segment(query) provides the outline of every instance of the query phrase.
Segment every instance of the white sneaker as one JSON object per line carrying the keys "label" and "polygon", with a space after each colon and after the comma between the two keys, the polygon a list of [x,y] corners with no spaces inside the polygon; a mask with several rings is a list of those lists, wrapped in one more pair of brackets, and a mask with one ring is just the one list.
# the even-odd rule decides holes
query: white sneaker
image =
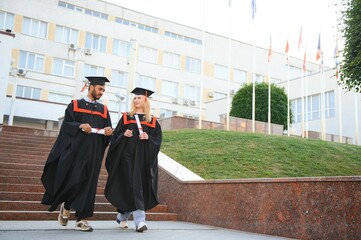
{"label": "white sneaker", "polygon": [[76,224],[75,229],[78,230],[88,232],[92,232],[93,230],[93,229],[88,223],[86,220],[79,220],[81,221],[77,221]]}
{"label": "white sneaker", "polygon": [[147,226],[145,222],[140,222],[136,228],[137,233],[138,232],[142,232],[146,230],[147,230]]}
{"label": "white sneaker", "polygon": [[119,227],[122,228],[128,228],[128,224],[127,221],[124,220],[119,222]]}
{"label": "white sneaker", "polygon": [[70,218],[70,210],[66,210],[64,206],[66,204],[63,202],[60,207],[60,209],[58,217],[58,221],[61,226],[67,226],[68,222]]}

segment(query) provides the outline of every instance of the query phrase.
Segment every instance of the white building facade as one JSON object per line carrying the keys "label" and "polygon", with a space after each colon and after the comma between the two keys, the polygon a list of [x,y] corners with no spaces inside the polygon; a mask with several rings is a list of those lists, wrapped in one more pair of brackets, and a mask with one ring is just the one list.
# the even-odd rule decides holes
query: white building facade
{"label": "white building facade", "polygon": [[[219,121],[219,116],[226,114],[228,89],[233,94],[245,83],[253,82],[253,46],[232,39],[230,61],[228,52],[229,38],[205,32],[203,39],[202,30],[193,28],[161,19],[98,0],[49,0],[45,1],[35,0],[20,1],[2,0],[0,4],[0,30],[9,29],[15,36],[10,47],[10,62],[0,55],[1,68],[6,68],[2,77],[7,89],[0,97],[5,100],[0,118],[3,124],[36,127],[42,126],[48,129],[57,128],[58,118],[63,116],[66,106],[72,99],[84,96],[87,90],[80,92],[84,84],[84,77],[92,75],[105,76],[112,82],[106,86],[106,91],[101,100],[108,106],[114,125],[119,120],[119,111],[127,111],[131,97],[128,93],[136,86],[145,87],[156,92],[152,97],[153,114],[159,117],[181,116],[212,121]],[[326,116],[324,125],[327,133],[339,134],[339,115],[345,116],[342,122],[342,135],[354,138],[356,117],[360,114],[360,104],[355,108],[355,103],[360,101],[360,95],[343,93],[340,105],[338,100],[339,90],[331,70],[325,70],[325,90],[329,103],[327,110],[331,113]],[[271,79],[275,83],[286,88],[287,77],[290,77],[290,98],[295,117],[299,116],[298,100],[302,95],[300,91],[302,60],[290,57],[290,67],[288,72],[284,54],[273,52]],[[268,72],[268,49],[255,47],[255,82],[269,81]],[[319,65],[307,62],[309,88],[308,93],[314,103],[312,112],[317,112],[316,95],[321,93],[316,85],[320,82]],[[320,123],[316,116],[307,121],[307,130],[320,132]],[[291,128],[294,134],[300,135],[303,128],[297,118]],[[203,60],[201,51],[204,46]]]}

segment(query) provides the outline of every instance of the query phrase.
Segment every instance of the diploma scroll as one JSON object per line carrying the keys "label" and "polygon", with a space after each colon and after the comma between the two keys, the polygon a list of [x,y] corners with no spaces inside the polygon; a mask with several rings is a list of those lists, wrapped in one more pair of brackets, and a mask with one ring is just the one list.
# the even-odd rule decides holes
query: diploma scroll
{"label": "diploma scroll", "polygon": [[135,117],[138,129],[139,129],[139,133],[142,134],[143,133],[142,126],[141,126],[139,118],[137,114],[135,114]]}
{"label": "diploma scroll", "polygon": [[105,131],[104,129],[91,128],[91,133],[100,134],[104,135]]}

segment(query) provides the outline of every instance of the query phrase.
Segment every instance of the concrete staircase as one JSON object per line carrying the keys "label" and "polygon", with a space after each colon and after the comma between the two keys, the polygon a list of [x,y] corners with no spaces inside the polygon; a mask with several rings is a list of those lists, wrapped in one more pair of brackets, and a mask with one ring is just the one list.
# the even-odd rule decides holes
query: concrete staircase
{"label": "concrete staircase", "polygon": [[[52,212],[47,211],[48,206],[43,205],[40,203],[44,190],[40,179],[47,156],[56,138],[51,136],[45,136],[47,131],[41,130],[35,130],[27,128],[3,126],[0,136],[0,220],[57,220],[58,211]],[[103,166],[100,174],[97,191],[94,216],[90,219],[97,220],[114,220],[116,215],[116,209],[104,198],[104,188],[108,174]],[[159,204],[158,206],[146,212],[146,219],[152,221],[173,221],[177,220],[177,215],[168,212],[166,205]]]}

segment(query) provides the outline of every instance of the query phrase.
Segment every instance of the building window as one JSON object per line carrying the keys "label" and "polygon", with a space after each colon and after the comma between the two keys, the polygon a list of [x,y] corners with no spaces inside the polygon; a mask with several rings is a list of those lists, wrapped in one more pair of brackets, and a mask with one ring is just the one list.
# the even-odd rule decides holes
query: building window
{"label": "building window", "polygon": [[123,57],[127,57],[128,59],[130,52],[130,46],[131,46],[129,42],[127,42],[115,39],[113,42],[113,54]]}
{"label": "building window", "polygon": [[168,52],[165,52],[164,55],[164,65],[167,67],[175,68],[176,69],[180,69],[180,55]]}
{"label": "building window", "polygon": [[72,4],[67,3],[60,1],[58,2],[58,6],[71,10],[72,10],[89,15],[100,18],[106,20],[108,20],[108,14],[100,13],[102,12],[94,11],[92,10],[79,7]]}
{"label": "building window", "polygon": [[52,92],[50,92],[49,95],[48,101],[60,103],[67,104],[71,102],[72,98],[72,96],[68,95],[61,94]]}
{"label": "building window", "polygon": [[160,118],[165,118],[175,116],[177,115],[177,112],[172,110],[166,109],[162,109],[161,107],[160,112]]}
{"label": "building window", "polygon": [[13,31],[14,29],[14,14],[9,13],[0,11],[0,28],[3,29],[9,29]]}
{"label": "building window", "polygon": [[155,64],[157,63],[157,50],[152,48],[141,46],[140,45],[139,52],[139,60],[142,61]]}
{"label": "building window", "polygon": [[139,75],[138,78],[138,83],[139,87],[140,87],[154,91],[155,91],[155,78],[150,77],[142,75]]}
{"label": "building window", "polygon": [[193,38],[184,36],[184,35],[177,34],[172,32],[166,31],[165,32],[165,36],[177,39],[188,42],[199,45],[203,44],[202,43],[202,41],[198,39]]}
{"label": "building window", "polygon": [[138,23],[134,22],[124,19],[120,18],[116,18],[115,21],[115,22],[128,26],[135,27],[142,30],[154,33],[158,33],[160,31],[156,28],[152,27]]}
{"label": "building window", "polygon": [[215,78],[226,80],[228,79],[228,67],[220,65],[217,65],[216,63],[215,68]]}
{"label": "building window", "polygon": [[320,98],[320,94],[316,94],[318,95],[313,95],[308,97],[308,106],[310,106],[310,108],[308,110],[308,115],[309,120],[317,120],[321,118],[320,114],[321,114],[320,108],[321,110]]}
{"label": "building window", "polygon": [[195,58],[189,57],[187,57],[186,60],[186,71],[188,72],[200,74],[201,72],[201,60]]}
{"label": "building window", "polygon": [[115,70],[112,70],[112,81],[109,83],[113,86],[118,87],[125,88],[127,87],[128,77],[128,73]]}
{"label": "building window", "polygon": [[87,48],[96,50],[101,52],[105,52],[106,50],[106,37],[103,36],[90,33],[86,33],[86,38],[85,47]]}
{"label": "building window", "polygon": [[38,72],[43,72],[44,70],[44,56],[28,52],[21,50],[20,53],[19,68],[25,69],[28,70],[32,70]]}
{"label": "building window", "polygon": [[256,83],[260,83],[264,82],[264,76],[262,75],[256,74],[255,84]]}
{"label": "building window", "polygon": [[24,16],[22,28],[22,33],[33,36],[45,39],[47,35],[47,23],[42,21],[25,17]]}
{"label": "building window", "polygon": [[40,99],[40,95],[41,89],[37,88],[28,87],[26,86],[18,85],[16,91],[16,96],[18,97],[34,99]]}
{"label": "building window", "polygon": [[[308,96],[307,101],[308,99],[307,106],[308,106],[307,111],[307,119],[310,120],[317,120],[321,119],[321,99],[320,94],[318,94],[314,95]],[[334,90],[329,92],[324,93],[325,104],[324,108],[325,114],[325,118],[330,118],[335,116]],[[303,121],[302,120],[302,102],[301,98],[298,98],[291,101],[291,106],[292,112],[294,116],[294,119],[293,119],[295,123]],[[304,108],[306,108],[306,102],[304,102]],[[304,109],[304,114],[306,111],[306,109]],[[304,117],[305,121],[306,121],[306,116]]]}
{"label": "building window", "polygon": [[335,104],[334,95],[334,91],[329,91],[331,92],[325,92],[325,118],[328,118],[335,117]]}
{"label": "building window", "polygon": [[185,85],[184,88],[184,98],[187,99],[195,101],[199,101],[200,98],[199,97],[200,90],[199,87],[190,85]]}
{"label": "building window", "polygon": [[95,65],[84,64],[84,76],[104,76],[104,69],[103,67],[93,66]]}
{"label": "building window", "polygon": [[236,69],[234,69],[234,81],[242,85],[247,83],[247,73],[244,71]]}
{"label": "building window", "polygon": [[54,59],[52,74],[57,75],[65,77],[74,78],[75,68],[75,62],[72,61],[55,58]]}
{"label": "building window", "polygon": [[69,43],[77,44],[78,42],[78,30],[62,26],[57,25],[56,28],[56,41],[59,42],[66,43],[71,44]]}
{"label": "building window", "polygon": [[162,81],[162,86],[161,91],[163,96],[164,95],[168,96],[177,97],[178,95],[178,83],[169,81]]}

